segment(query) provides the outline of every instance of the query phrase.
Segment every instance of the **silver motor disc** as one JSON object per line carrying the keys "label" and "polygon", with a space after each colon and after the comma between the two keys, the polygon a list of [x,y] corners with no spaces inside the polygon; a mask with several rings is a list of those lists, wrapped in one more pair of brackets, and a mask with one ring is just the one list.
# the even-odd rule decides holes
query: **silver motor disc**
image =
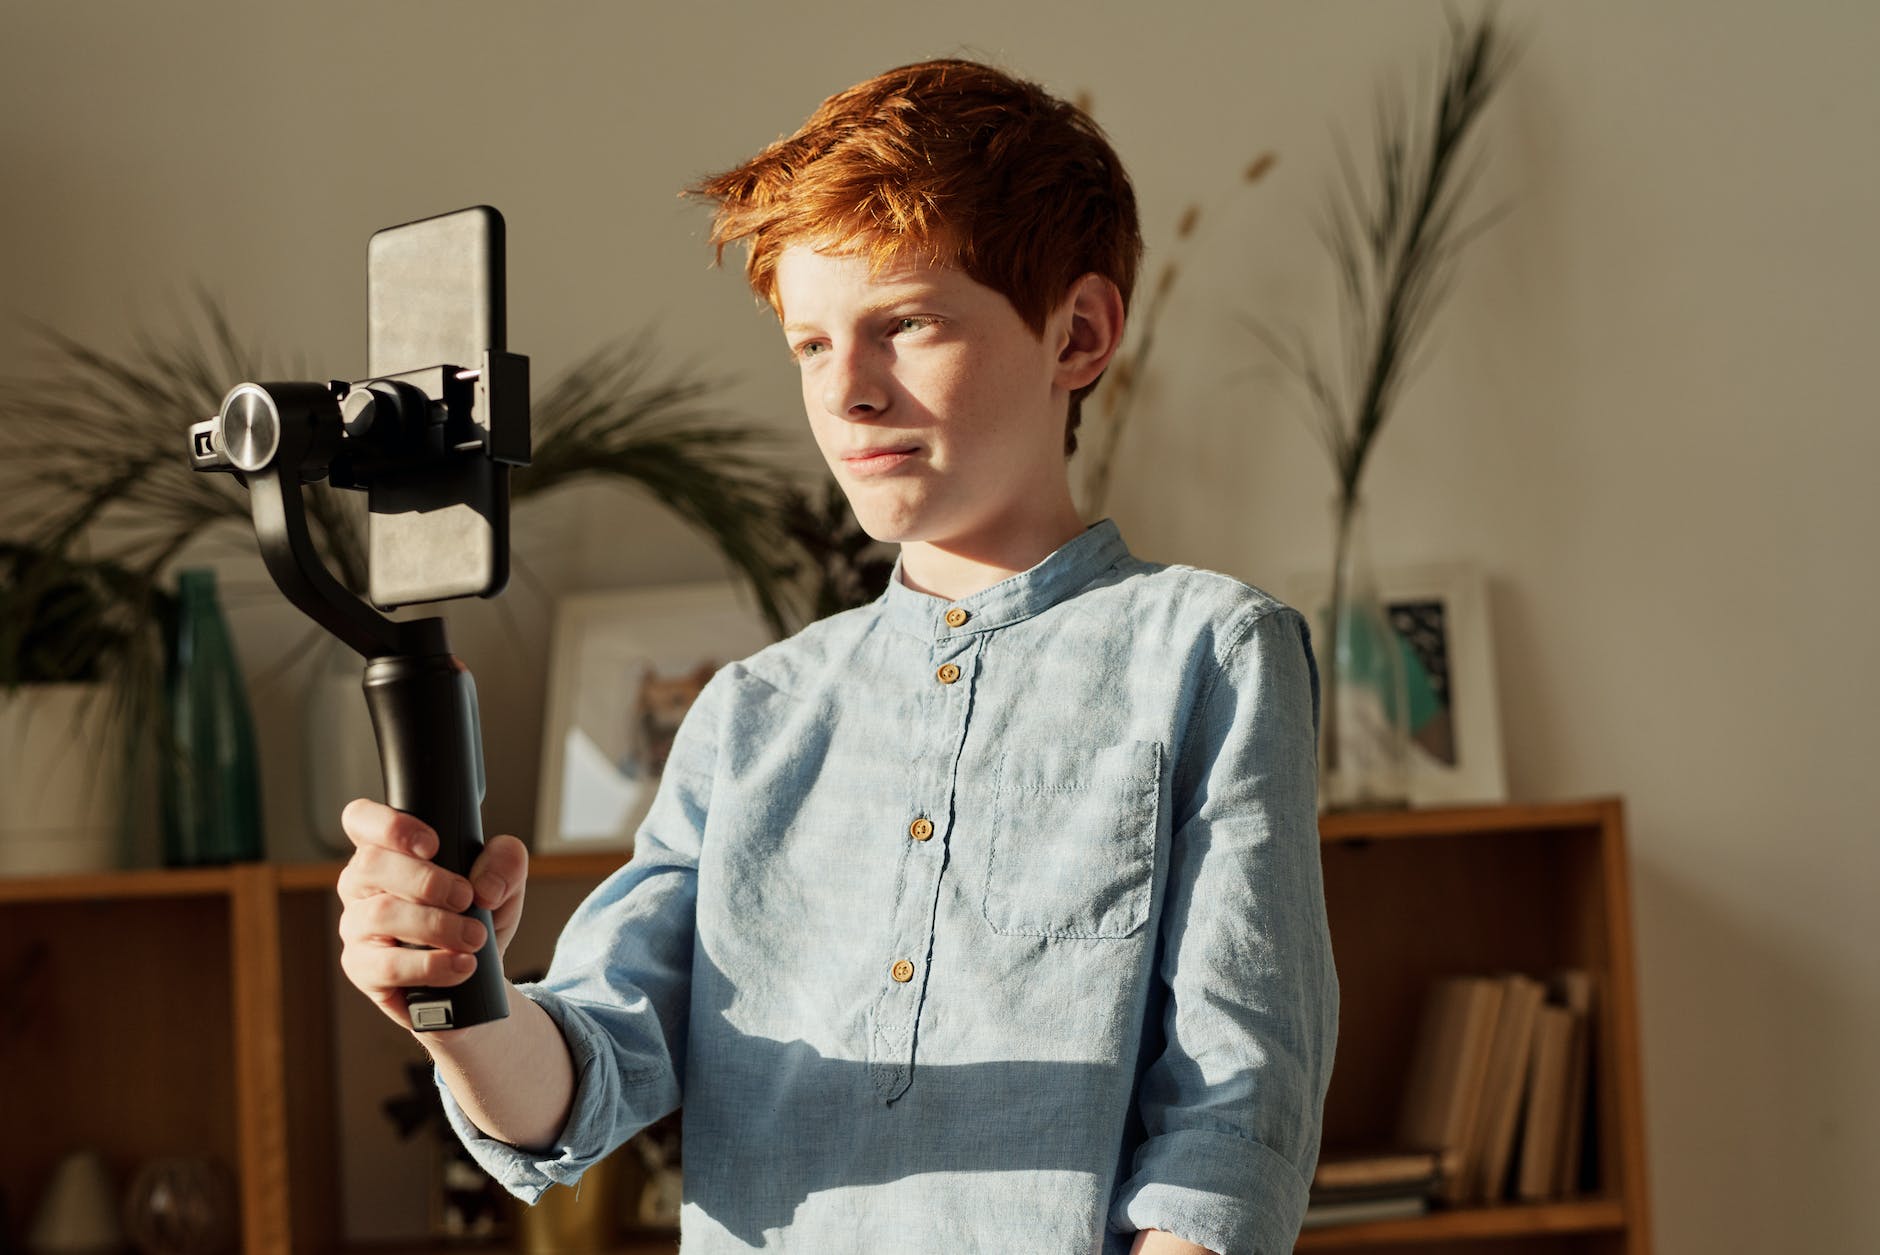
{"label": "silver motor disc", "polygon": [[280,425],[273,401],[263,389],[253,384],[243,384],[234,389],[224,401],[220,416],[223,447],[234,465],[244,471],[258,472],[266,468],[275,458],[280,445]]}

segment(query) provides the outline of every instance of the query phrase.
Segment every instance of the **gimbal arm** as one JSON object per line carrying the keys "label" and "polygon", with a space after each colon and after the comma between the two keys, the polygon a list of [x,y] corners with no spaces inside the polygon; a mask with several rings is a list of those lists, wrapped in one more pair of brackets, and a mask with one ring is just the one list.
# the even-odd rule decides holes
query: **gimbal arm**
{"label": "gimbal arm", "polygon": [[226,396],[219,416],[192,426],[192,461],[196,469],[234,471],[249,489],[255,530],[263,562],[282,593],[299,609],[366,659],[447,652],[441,618],[392,621],[345,588],[320,560],[307,526],[302,484],[325,478],[343,436],[339,405],[350,389],[346,383],[241,383]]}

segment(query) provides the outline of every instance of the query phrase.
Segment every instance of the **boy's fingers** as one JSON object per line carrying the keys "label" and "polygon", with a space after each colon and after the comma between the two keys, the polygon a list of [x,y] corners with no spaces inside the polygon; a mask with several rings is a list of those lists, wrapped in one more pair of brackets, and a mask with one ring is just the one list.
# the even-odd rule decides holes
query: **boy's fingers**
{"label": "boy's fingers", "polygon": [[517,837],[505,834],[490,838],[470,871],[470,880],[475,890],[477,905],[492,909],[501,905],[522,886],[526,878],[528,865],[528,851]]}
{"label": "boy's fingers", "polygon": [[337,887],[340,898],[348,902],[386,894],[412,902],[459,911],[467,910],[472,903],[473,894],[470,882],[426,860],[380,846],[362,846],[342,870]]}
{"label": "boy's fingers", "polygon": [[342,827],[356,846],[362,849],[371,846],[395,849],[421,859],[429,859],[435,855],[438,847],[436,834],[429,827],[413,816],[370,799],[360,798],[348,803],[341,815]]}
{"label": "boy's fingers", "polygon": [[340,937],[349,945],[382,946],[388,940],[459,952],[475,953],[487,938],[487,931],[481,922],[452,912],[396,899],[388,895],[379,895],[353,903],[342,913],[339,923]]}
{"label": "boy's fingers", "polygon": [[399,990],[416,986],[447,986],[461,983],[475,967],[475,956],[440,950],[424,950],[385,946],[354,946],[346,946],[341,955],[342,970],[355,986],[367,992]]}

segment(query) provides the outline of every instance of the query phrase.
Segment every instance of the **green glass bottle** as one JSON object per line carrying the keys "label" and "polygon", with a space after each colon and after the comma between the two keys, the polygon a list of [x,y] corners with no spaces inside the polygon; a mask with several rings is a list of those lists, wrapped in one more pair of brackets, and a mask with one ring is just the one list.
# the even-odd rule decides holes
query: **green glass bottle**
{"label": "green glass bottle", "polygon": [[251,711],[231,635],[217,599],[214,570],[196,567],[180,572],[177,616],[170,633],[167,675],[167,739],[163,780],[164,861],[168,866],[196,866],[260,859],[263,850],[258,767]]}

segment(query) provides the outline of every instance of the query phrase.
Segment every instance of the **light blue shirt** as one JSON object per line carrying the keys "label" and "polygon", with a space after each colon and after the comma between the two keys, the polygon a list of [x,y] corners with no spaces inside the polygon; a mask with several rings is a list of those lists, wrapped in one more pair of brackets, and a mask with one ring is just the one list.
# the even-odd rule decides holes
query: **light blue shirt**
{"label": "light blue shirt", "polygon": [[1276,1255],[1293,1249],[1316,1161],[1337,1030],[1338,988],[1324,908],[1316,814],[1317,669],[1305,618],[1259,589],[1208,571],[1138,561],[1106,519],[1027,571],[952,604],[893,580],[875,603],[827,619],[716,674],[685,719],[630,862],[602,883],[568,923],[545,981],[524,988],[560,1025],[576,1065],[575,1106],[557,1148],[529,1154],[480,1135],[446,1093],[448,1115],[476,1158],[513,1194],[532,1202],[683,1101],[683,1251],[1091,1254],[1127,1252],[1134,1230],[1157,1227],[1226,1255]]}

